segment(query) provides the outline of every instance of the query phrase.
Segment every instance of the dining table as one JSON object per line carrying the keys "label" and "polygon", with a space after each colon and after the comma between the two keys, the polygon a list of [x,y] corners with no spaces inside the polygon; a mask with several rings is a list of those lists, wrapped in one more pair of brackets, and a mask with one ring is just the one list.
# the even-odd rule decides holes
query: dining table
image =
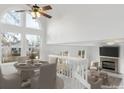
{"label": "dining table", "polygon": [[40,72],[40,68],[43,64],[44,66],[44,63],[40,61],[34,62],[35,63],[29,62],[32,60],[27,60],[23,63],[18,63],[18,62],[14,64],[14,66],[17,70],[20,76],[20,81],[22,89],[23,87],[27,87],[31,86],[31,81],[33,77],[39,76]]}

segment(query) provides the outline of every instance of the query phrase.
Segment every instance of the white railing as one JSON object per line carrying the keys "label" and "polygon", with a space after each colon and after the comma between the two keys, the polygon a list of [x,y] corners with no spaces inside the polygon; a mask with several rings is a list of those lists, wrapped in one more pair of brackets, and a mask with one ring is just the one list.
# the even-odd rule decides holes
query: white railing
{"label": "white railing", "polygon": [[63,56],[53,55],[49,55],[49,62],[53,62],[53,61],[55,62],[56,60],[57,64],[57,75],[62,78],[63,78],[64,82],[64,86],[67,86],[64,88],[90,88],[90,86],[88,82],[87,81],[87,69],[88,71],[87,67],[88,65],[88,61],[87,59],[83,59],[79,57],[75,57]]}

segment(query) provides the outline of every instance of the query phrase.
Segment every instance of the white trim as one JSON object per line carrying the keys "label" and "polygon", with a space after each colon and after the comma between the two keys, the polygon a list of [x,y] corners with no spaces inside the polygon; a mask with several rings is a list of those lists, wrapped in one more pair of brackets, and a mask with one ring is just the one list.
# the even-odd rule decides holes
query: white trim
{"label": "white trim", "polygon": [[42,31],[40,30],[28,28],[15,26],[15,25],[6,24],[0,23],[0,32],[8,32],[21,33],[30,34],[34,34],[38,35],[41,34]]}
{"label": "white trim", "polygon": [[27,47],[26,42],[26,38],[25,34],[21,34],[21,56],[26,56],[26,55],[27,50],[26,52],[27,48],[26,45]]}
{"label": "white trim", "polygon": [[81,61],[88,60],[86,58],[74,57],[69,56],[65,56],[53,55],[48,55],[50,59],[50,57],[56,57],[54,58],[58,57],[56,58],[67,59],[76,60]]}
{"label": "white trim", "polygon": [[119,57],[113,57],[105,56],[101,56],[99,57],[106,58],[110,58],[115,59],[119,59]]}

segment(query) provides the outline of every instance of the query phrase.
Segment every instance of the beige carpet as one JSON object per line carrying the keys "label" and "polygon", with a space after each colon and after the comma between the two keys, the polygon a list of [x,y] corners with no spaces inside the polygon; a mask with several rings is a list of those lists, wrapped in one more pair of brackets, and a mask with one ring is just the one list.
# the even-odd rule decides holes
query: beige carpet
{"label": "beige carpet", "polygon": [[[117,76],[115,76],[111,74],[105,72],[101,72],[102,74],[102,78],[99,72],[97,71],[90,72],[89,70],[88,75],[88,82],[91,84],[91,88],[100,89],[98,88],[107,89],[116,89],[120,88],[120,86],[122,82],[122,78]],[[96,76],[93,78],[91,78],[91,75]],[[100,77],[101,78],[101,82],[100,79],[98,79],[98,82],[97,79],[98,78]],[[107,77],[103,76],[107,74]],[[95,79],[96,81],[94,81]]]}
{"label": "beige carpet", "polygon": [[115,89],[119,88],[119,86],[122,80],[123,79],[111,76],[108,76],[108,82],[107,82],[100,87],[103,89]]}

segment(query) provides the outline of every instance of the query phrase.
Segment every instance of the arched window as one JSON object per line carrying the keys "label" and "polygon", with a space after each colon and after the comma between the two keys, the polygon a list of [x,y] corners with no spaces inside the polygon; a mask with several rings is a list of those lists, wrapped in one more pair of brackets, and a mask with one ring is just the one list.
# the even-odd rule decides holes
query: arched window
{"label": "arched window", "polygon": [[[18,57],[21,56],[26,55],[26,53],[29,57],[30,52],[32,52],[36,54],[36,58],[39,58],[40,56],[40,35],[35,35],[29,32],[29,34],[22,32],[27,30],[30,31],[28,30],[34,31],[32,30],[36,31],[40,30],[40,26],[38,21],[31,18],[33,17],[28,13],[26,12],[15,12],[15,10],[10,10],[6,12],[5,12],[0,21],[2,23],[4,23],[5,27],[7,23],[8,24],[11,24],[9,25],[7,25],[8,28],[10,26],[10,30],[9,28],[7,29],[1,29],[0,33],[1,39],[0,38],[1,45],[0,43],[1,53],[0,52],[1,57],[0,60],[2,63],[11,62],[17,61]],[[19,27],[19,29],[24,28],[21,30],[17,31],[16,31]],[[14,25],[12,27],[11,29],[11,25]],[[29,28],[34,28],[32,29],[27,29]],[[22,38],[25,37],[27,38]],[[20,31],[21,31],[22,31],[21,33]],[[14,27],[15,26],[17,27]],[[35,30],[36,29],[38,30]],[[25,43],[26,42],[28,43]]]}
{"label": "arched window", "polygon": [[[14,25],[22,27],[22,26],[26,28],[30,28],[37,29],[39,30],[40,28],[39,24],[37,20],[32,18],[31,14],[24,12],[26,13],[19,12],[15,12],[15,10],[10,10],[12,11],[9,11],[4,14],[2,19],[1,20],[2,23]],[[24,17],[25,19],[26,20],[23,19]]]}
{"label": "arched window", "polygon": [[6,24],[16,25],[17,26],[21,26],[22,25],[21,22],[22,18],[21,20],[22,16],[21,18],[22,14],[21,13],[17,13],[14,11],[7,11],[9,12],[5,13],[2,19],[2,22]]}

